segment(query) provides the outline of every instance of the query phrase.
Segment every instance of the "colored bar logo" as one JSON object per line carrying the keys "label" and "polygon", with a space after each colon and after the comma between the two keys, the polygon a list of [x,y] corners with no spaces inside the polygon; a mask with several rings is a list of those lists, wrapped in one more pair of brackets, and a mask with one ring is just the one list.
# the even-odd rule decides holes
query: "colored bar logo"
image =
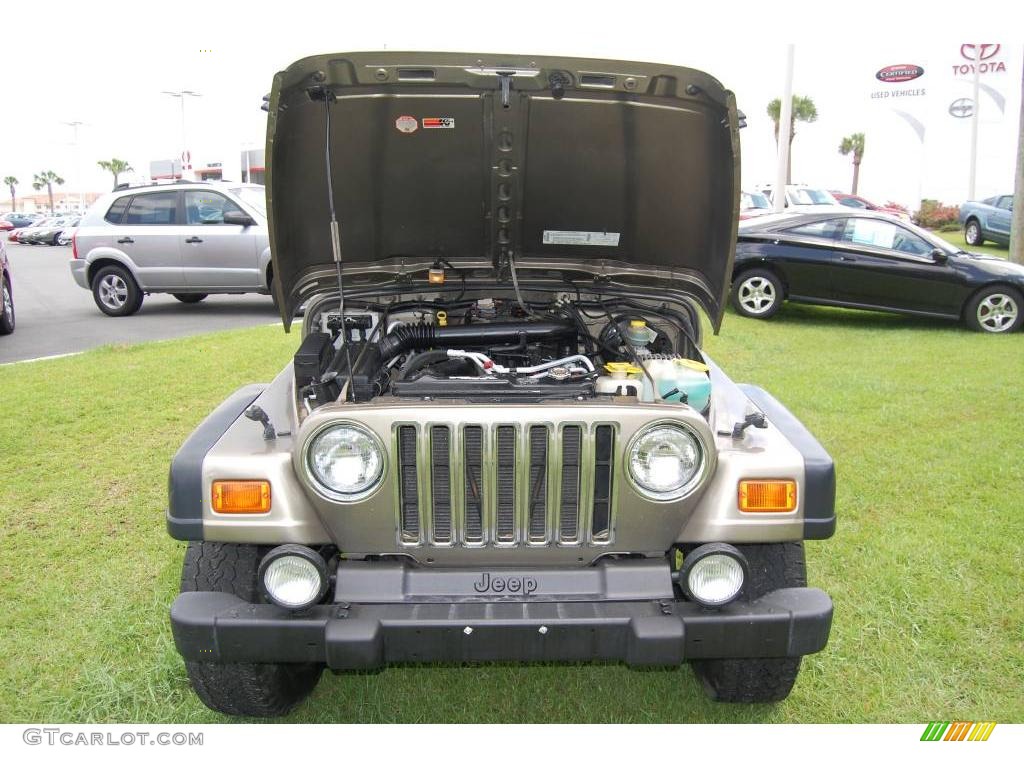
{"label": "colored bar logo", "polygon": [[987,741],[997,723],[989,721],[985,722],[962,721],[946,722],[928,722],[920,741]]}

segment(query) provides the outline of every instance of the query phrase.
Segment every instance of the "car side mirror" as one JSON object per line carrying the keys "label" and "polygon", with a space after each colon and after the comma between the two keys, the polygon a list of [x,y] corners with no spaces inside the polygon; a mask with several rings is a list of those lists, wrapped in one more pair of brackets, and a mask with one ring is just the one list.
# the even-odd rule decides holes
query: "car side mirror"
{"label": "car side mirror", "polygon": [[939,248],[932,249],[931,255],[933,259],[936,264],[944,264],[948,262],[948,254],[943,250]]}
{"label": "car side mirror", "polygon": [[228,211],[223,214],[223,224],[236,225],[247,227],[256,223],[249,215],[241,211]]}

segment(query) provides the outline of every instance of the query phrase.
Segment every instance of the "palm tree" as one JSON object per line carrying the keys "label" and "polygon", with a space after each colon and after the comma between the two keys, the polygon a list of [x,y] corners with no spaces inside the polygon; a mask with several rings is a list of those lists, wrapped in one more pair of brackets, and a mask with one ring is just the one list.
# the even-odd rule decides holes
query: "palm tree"
{"label": "palm tree", "polygon": [[116,190],[118,183],[119,174],[130,172],[134,170],[132,166],[127,161],[115,158],[109,160],[102,160],[97,162],[98,166],[112,173],[114,180],[114,187]]}
{"label": "palm tree", "polygon": [[65,183],[64,179],[51,170],[47,170],[34,175],[33,188],[39,190],[46,186],[49,199],[49,204],[51,215],[54,211],[52,186],[55,184],[59,186]]}
{"label": "palm tree", "polygon": [[[798,121],[810,123],[816,121],[818,117],[816,106],[810,97],[794,96],[792,98],[792,119],[789,140],[790,150],[787,161],[787,183],[792,183],[791,173],[792,161],[792,144],[796,134],[796,125]],[[781,108],[781,99],[774,99],[767,105],[767,113],[774,122],[774,134],[777,145],[779,139]]]}
{"label": "palm tree", "polygon": [[855,133],[843,138],[839,147],[839,153],[845,156],[852,153],[853,173],[852,190],[852,194],[856,195],[858,186],[860,163],[861,165],[865,147],[865,137],[863,133]]}
{"label": "palm tree", "polygon": [[11,197],[11,213],[15,212],[15,207],[16,199],[15,195],[17,186],[20,182],[15,176],[8,176],[3,179],[3,183],[8,186]]}

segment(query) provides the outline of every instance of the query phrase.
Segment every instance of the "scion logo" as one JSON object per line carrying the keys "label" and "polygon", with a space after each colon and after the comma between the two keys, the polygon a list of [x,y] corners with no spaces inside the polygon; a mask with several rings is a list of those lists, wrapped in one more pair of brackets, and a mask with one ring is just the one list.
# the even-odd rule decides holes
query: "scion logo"
{"label": "scion logo", "polygon": [[925,70],[920,66],[911,64],[898,64],[888,66],[881,69],[875,75],[878,80],[888,83],[896,83],[910,81],[922,76]]}
{"label": "scion logo", "polygon": [[479,593],[501,593],[529,595],[534,593],[538,587],[536,579],[529,577],[497,577],[484,571],[478,581],[473,584],[474,590]]}
{"label": "scion logo", "polygon": [[952,102],[949,106],[948,110],[950,115],[957,118],[967,118],[972,116],[974,111],[974,103],[972,99],[966,98],[960,98]]}

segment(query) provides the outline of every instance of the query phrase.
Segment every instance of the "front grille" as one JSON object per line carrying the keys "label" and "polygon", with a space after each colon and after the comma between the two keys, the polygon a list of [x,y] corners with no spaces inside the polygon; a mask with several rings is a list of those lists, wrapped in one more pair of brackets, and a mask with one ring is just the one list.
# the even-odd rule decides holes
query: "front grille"
{"label": "front grille", "polygon": [[530,546],[604,544],[613,541],[613,496],[615,427],[606,423],[589,429],[570,423],[559,428],[543,425],[454,426],[436,425],[425,427],[401,424],[396,428],[400,539],[405,545]]}

